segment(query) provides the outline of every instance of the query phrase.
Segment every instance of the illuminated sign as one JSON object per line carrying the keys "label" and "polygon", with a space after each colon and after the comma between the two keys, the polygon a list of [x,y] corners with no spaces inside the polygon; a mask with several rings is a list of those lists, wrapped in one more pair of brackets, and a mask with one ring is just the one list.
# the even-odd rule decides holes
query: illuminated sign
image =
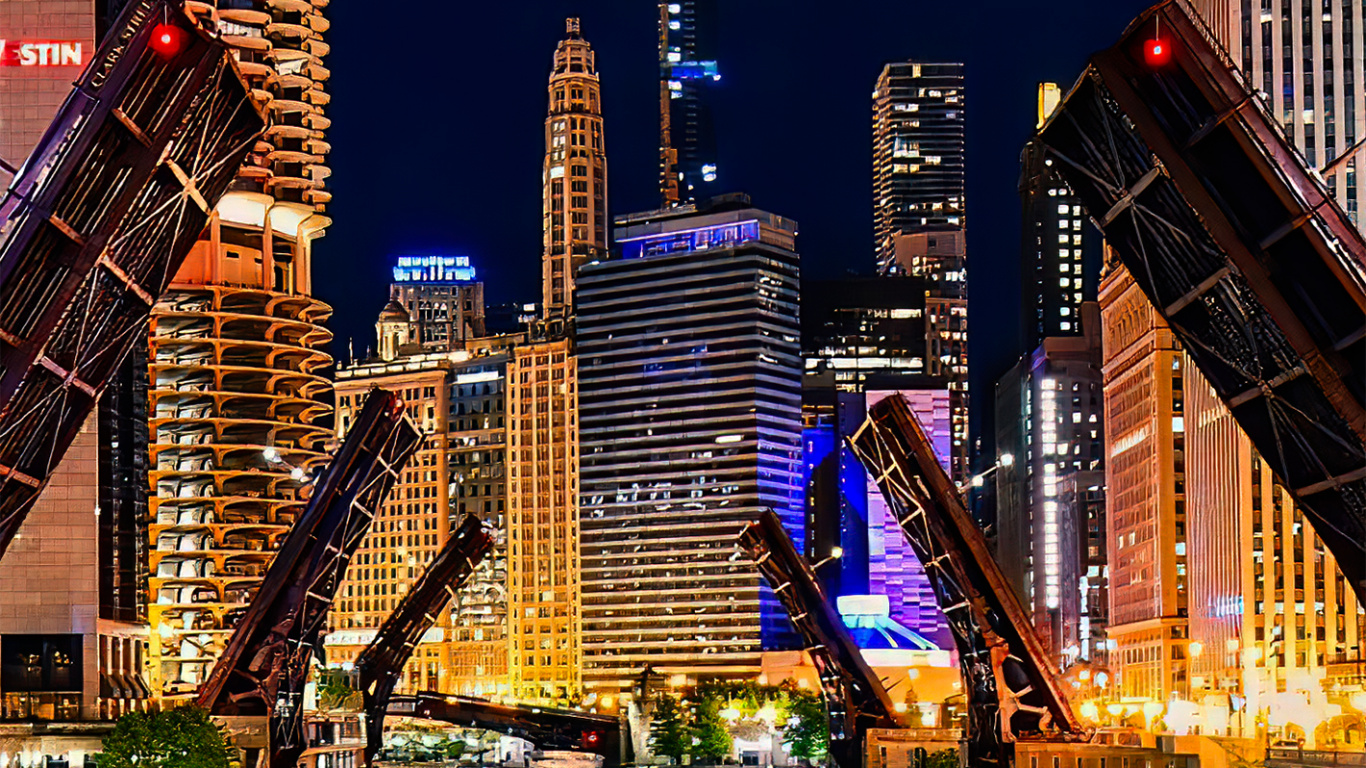
{"label": "illuminated sign", "polygon": [[397,259],[397,264],[393,269],[394,281],[402,283],[461,283],[475,281],[476,270],[469,262],[469,256],[404,256]]}
{"label": "illuminated sign", "polygon": [[704,79],[719,80],[720,76],[716,61],[689,61],[685,62],[679,61],[671,64],[670,71],[671,77],[678,80],[699,80]]}
{"label": "illuminated sign", "polygon": [[623,259],[692,252],[704,250],[735,247],[743,243],[760,240],[759,221],[751,220],[647,236],[621,241]]}
{"label": "illuminated sign", "polygon": [[40,42],[0,39],[0,66],[49,67],[84,66],[84,43],[77,41],[54,41]]}

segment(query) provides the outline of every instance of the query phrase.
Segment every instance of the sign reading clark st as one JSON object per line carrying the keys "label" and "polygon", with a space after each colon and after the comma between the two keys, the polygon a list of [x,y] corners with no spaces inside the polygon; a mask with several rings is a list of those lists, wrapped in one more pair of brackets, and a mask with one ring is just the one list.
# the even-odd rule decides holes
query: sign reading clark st
{"label": "sign reading clark st", "polygon": [[8,66],[39,67],[56,67],[60,66],[79,67],[85,64],[84,56],[85,46],[81,41],[29,41],[0,38],[0,67]]}

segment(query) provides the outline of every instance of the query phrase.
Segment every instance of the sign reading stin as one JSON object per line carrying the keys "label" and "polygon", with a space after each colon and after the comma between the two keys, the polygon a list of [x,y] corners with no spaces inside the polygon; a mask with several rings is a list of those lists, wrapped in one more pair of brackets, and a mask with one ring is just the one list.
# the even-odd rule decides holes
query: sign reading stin
{"label": "sign reading stin", "polygon": [[83,55],[83,43],[78,41],[37,42],[8,40],[0,38],[0,66],[47,67],[83,66],[85,63]]}

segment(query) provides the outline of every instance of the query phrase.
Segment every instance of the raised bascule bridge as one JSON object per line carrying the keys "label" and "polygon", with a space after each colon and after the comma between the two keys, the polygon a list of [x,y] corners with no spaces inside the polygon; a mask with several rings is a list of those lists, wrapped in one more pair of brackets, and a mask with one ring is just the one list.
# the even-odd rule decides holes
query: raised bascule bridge
{"label": "raised bascule bridge", "polygon": [[[1366,597],[1366,245],[1315,170],[1309,168],[1192,9],[1180,0],[1151,7],[1128,27],[1117,44],[1093,56],[1085,72],[1039,132],[1050,156],[1113,248],[1330,549],[1359,598]],[[907,404],[897,397],[875,404],[850,446],[877,483],[923,567],[955,638],[968,706],[967,760],[970,765],[1012,765],[1018,744],[1058,743],[1076,747],[1070,754],[1084,755],[1092,737],[1071,713],[1052,665]],[[849,656],[851,644],[811,572],[780,528],[766,518],[747,528],[739,539],[787,607],[820,673],[831,717],[832,755],[840,766],[855,765],[869,730],[893,720],[878,681]],[[1330,161],[1324,173],[1342,167],[1346,156]]]}

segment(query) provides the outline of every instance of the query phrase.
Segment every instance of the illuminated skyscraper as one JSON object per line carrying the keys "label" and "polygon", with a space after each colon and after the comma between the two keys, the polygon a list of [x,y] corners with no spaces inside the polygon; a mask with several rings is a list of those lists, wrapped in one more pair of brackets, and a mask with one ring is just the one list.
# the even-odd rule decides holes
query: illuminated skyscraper
{"label": "illuminated skyscraper", "polygon": [[1100,590],[1106,565],[1103,508],[1087,502],[1103,494],[1103,424],[1100,317],[1095,303],[1083,305],[1087,336],[1048,337],[998,382],[996,396],[997,557],[1003,572],[1031,617],[1044,648],[1061,667],[1076,660],[1095,660],[1105,648],[1098,614],[1090,608],[1099,602],[1091,593],[1092,578]]}
{"label": "illuminated skyscraper", "polygon": [[585,686],[606,695],[630,690],[648,664],[658,674],[752,679],[760,673],[761,651],[785,648],[787,618],[753,566],[735,555],[734,540],[741,527],[769,508],[781,516],[799,547],[804,540],[800,416],[800,352],[797,316],[798,261],[795,222],[751,207],[743,195],[699,207],[688,205],[617,218],[616,239],[623,258],[591,264],[581,271],[579,335],[582,429],[583,589]]}
{"label": "illuminated skyscraper", "polygon": [[[1213,692],[1232,691],[1246,698],[1243,721],[1234,713],[1229,730],[1253,733],[1253,718],[1274,709],[1295,714],[1272,719],[1273,723],[1300,718],[1307,704],[1316,722],[1327,719],[1330,705],[1351,704],[1347,690],[1337,696],[1327,679],[1330,664],[1360,659],[1366,637],[1366,613],[1321,540],[1208,383],[1186,360],[1187,497],[1189,501],[1190,637],[1202,651],[1192,659],[1192,699],[1202,700]],[[1313,748],[1314,727],[1303,728]]]}
{"label": "illuminated skyscraper", "polygon": [[589,43],[581,36],[578,18],[566,20],[566,36],[556,48],[549,84],[549,110],[545,125],[546,152],[543,167],[543,312],[553,334],[572,314],[575,273],[582,264],[607,252],[607,173],[600,91],[595,56]]}
{"label": "illuminated skyscraper", "polygon": [[1330,190],[1359,227],[1366,226],[1360,214],[1366,196],[1366,157],[1362,142],[1366,139],[1366,12],[1359,0],[1262,0],[1258,4],[1242,0],[1194,0],[1194,4],[1243,74],[1248,87],[1257,90],[1272,115],[1312,168],[1321,169]]}
{"label": "illuminated skyscraper", "polygon": [[1127,270],[1116,262],[1108,265],[1100,287],[1103,335],[1104,423],[1108,537],[1111,661],[1121,696],[1163,699],[1188,689],[1187,531],[1183,381],[1187,370],[1173,334]]}
{"label": "illuminated skyscraper", "polygon": [[[326,461],[332,386],[325,373],[332,360],[322,349],[331,335],[322,325],[332,310],[312,296],[312,245],[328,226],[324,130],[328,128],[324,32],[329,28],[321,6],[286,0],[262,0],[257,8],[223,0],[187,6],[231,45],[239,68],[270,117],[270,123],[151,317],[149,362],[152,501],[150,517],[151,678],[158,695],[191,695],[221,650],[278,547],[305,506],[308,477]],[[283,461],[267,461],[267,447]]]}
{"label": "illuminated skyscraper", "polygon": [[[436,690],[463,695],[506,695],[509,691],[505,495],[505,382],[509,346],[519,338],[489,337],[425,345],[407,342],[418,327],[397,300],[391,300],[378,319],[379,357],[342,367],[337,374],[337,438],[342,439],[370,390],[378,386],[398,393],[414,422],[428,437],[409,463],[359,547],[334,602],[326,644],[330,666],[352,661],[373,638],[376,630],[443,545],[461,513],[474,513],[497,533],[494,549],[480,564],[469,581],[442,610],[433,629],[420,642],[400,681],[400,691]],[[475,270],[467,262],[454,271],[431,272],[432,263],[417,267],[409,257],[400,257],[391,294],[408,293],[417,302],[428,304],[437,328],[450,327],[439,316],[454,298],[467,294],[473,303],[457,305],[461,316],[482,319],[482,291],[474,292]]]}
{"label": "illuminated skyscraper", "polygon": [[897,233],[893,239],[893,268],[887,275],[910,275],[921,278],[924,284],[925,374],[945,381],[950,394],[951,422],[953,433],[948,472],[957,483],[967,478],[969,462],[968,302],[965,231],[952,228],[907,234]]}
{"label": "illuminated skyscraper", "polygon": [[508,608],[511,649],[510,666],[512,694],[522,700],[578,700],[582,687],[582,625],[580,606],[578,366],[566,340],[527,344],[516,348],[508,365],[507,435],[508,467]]}
{"label": "illuminated skyscraper", "polygon": [[[1090,251],[1098,249],[1099,235],[1087,221],[1080,201],[1053,167],[1054,159],[1047,157],[1040,140],[1032,139],[1022,151],[1019,189],[1023,211],[1021,254],[1021,327],[1024,334],[1024,350],[1034,350],[1044,338],[1082,335],[1081,302],[1094,300],[1096,288],[1095,265],[1100,260],[1087,258]],[[1047,119],[1060,99],[1057,84],[1042,83],[1038,92],[1038,127]]]}
{"label": "illuminated skyscraper", "polygon": [[660,0],[659,5],[660,129],[660,187],[663,207],[706,199],[712,196],[718,176],[715,142],[708,93],[721,76],[716,59],[717,0]]}
{"label": "illuminated skyscraper", "polygon": [[964,64],[898,62],[885,65],[873,90],[873,126],[874,232],[877,269],[880,274],[907,273],[896,259],[896,236],[935,231],[962,229],[965,225],[965,147]]}

